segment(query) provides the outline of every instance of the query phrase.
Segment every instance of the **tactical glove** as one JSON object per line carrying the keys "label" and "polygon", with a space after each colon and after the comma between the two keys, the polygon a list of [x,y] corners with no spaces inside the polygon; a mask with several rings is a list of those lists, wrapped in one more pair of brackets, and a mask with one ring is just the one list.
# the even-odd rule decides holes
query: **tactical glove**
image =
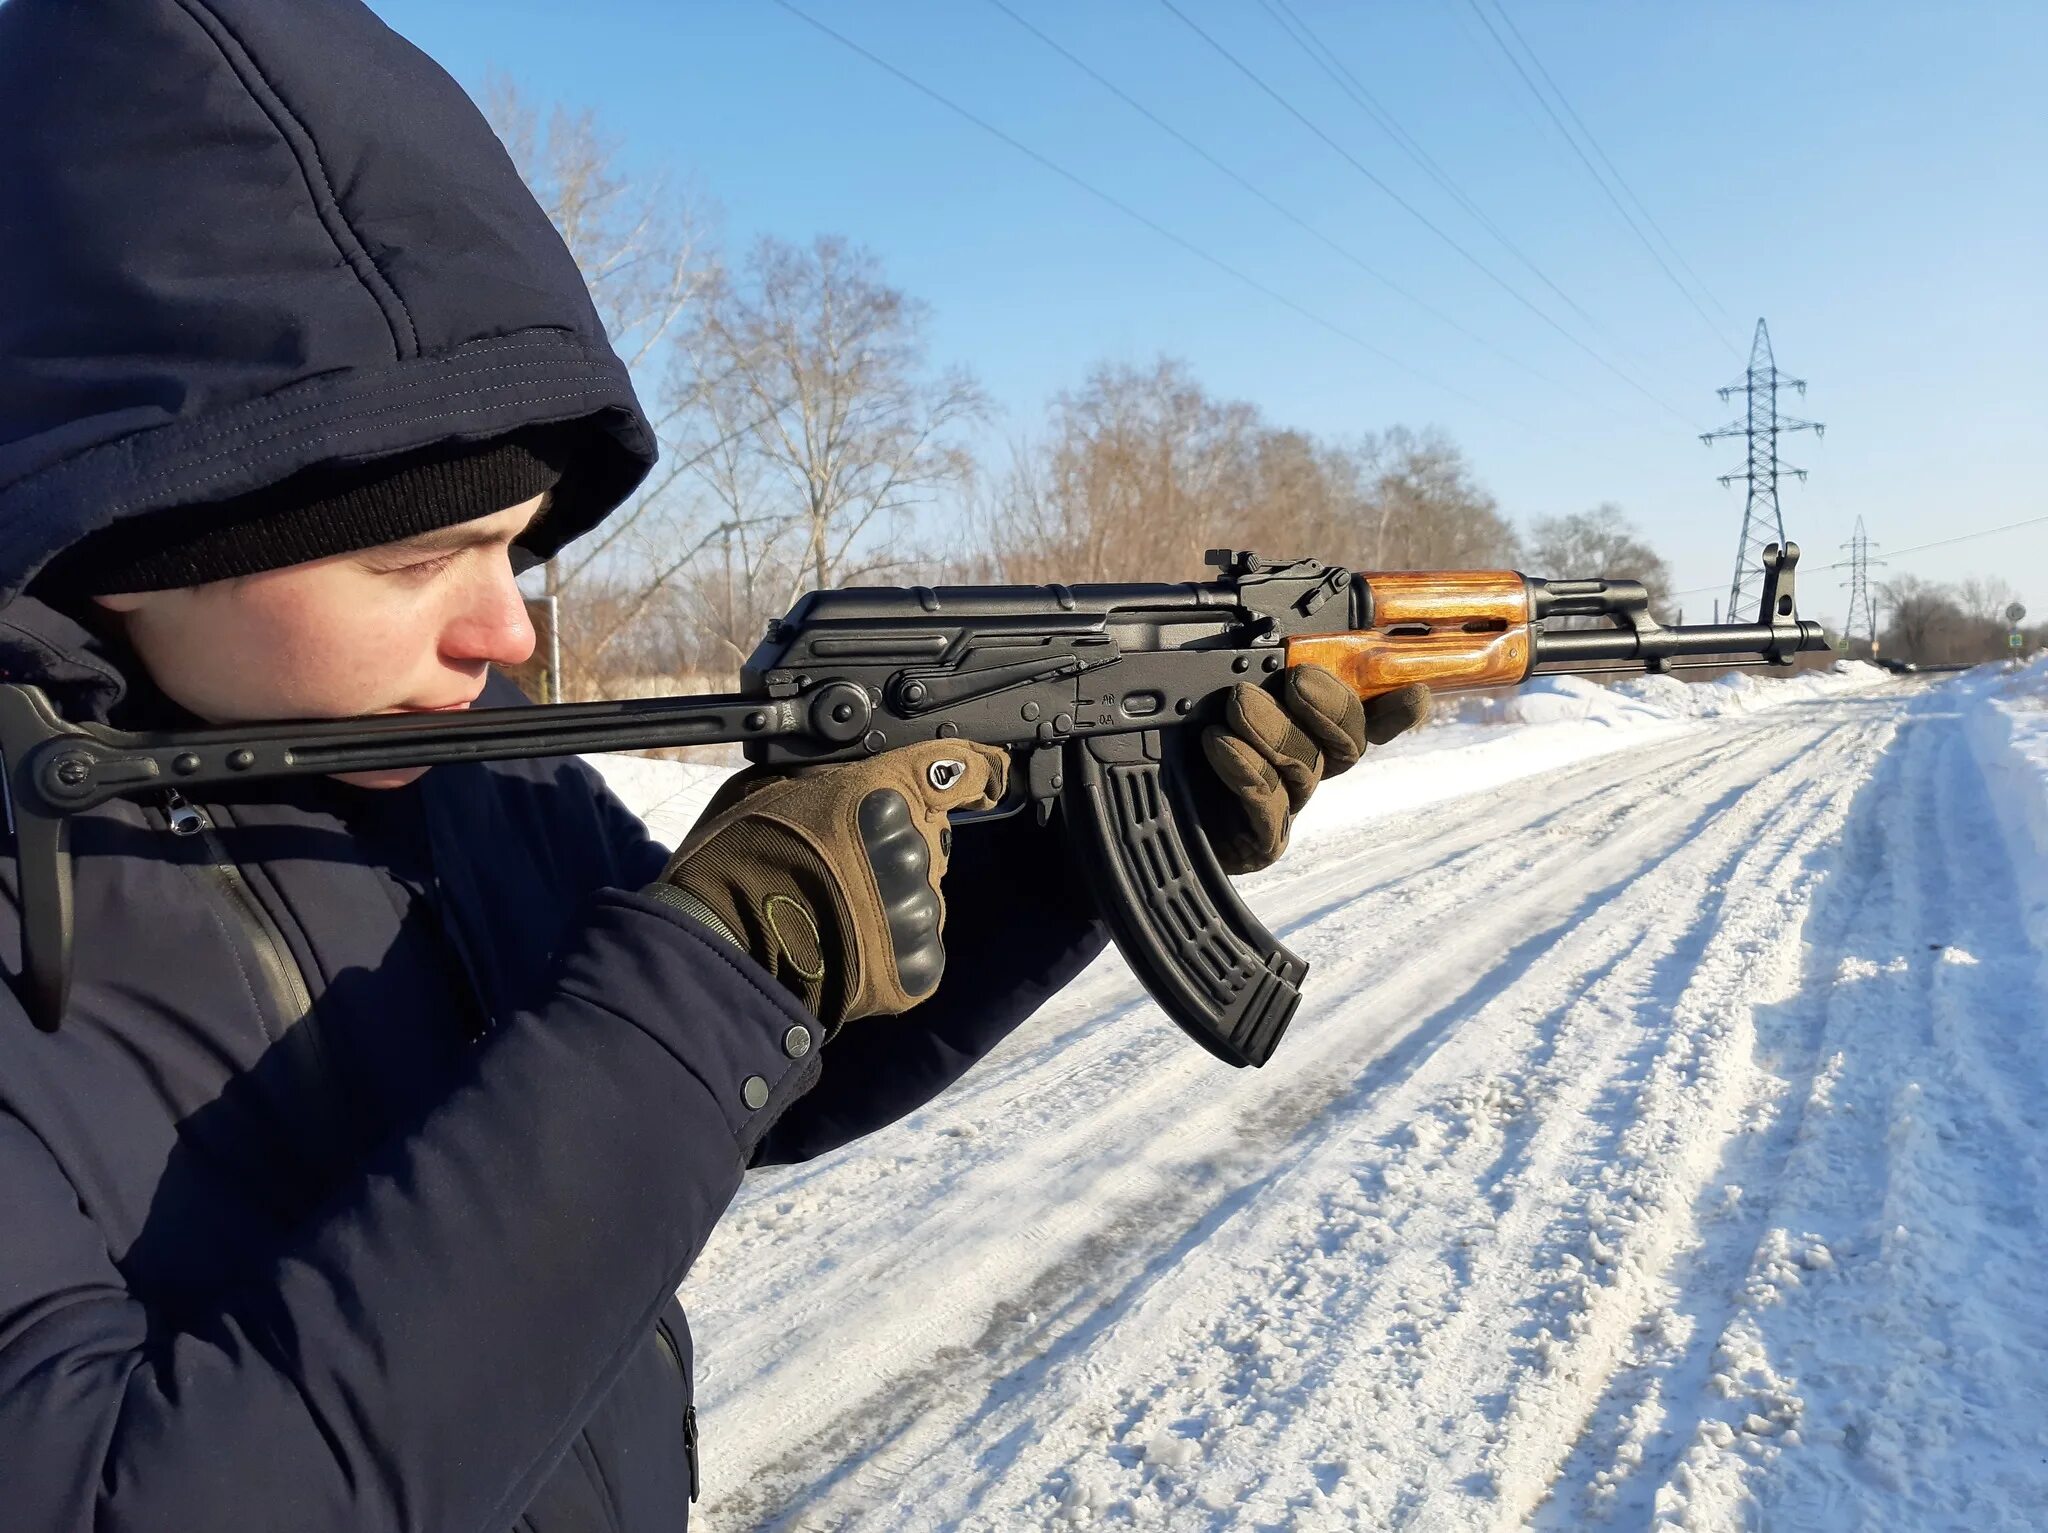
{"label": "tactical glove", "polygon": [[1202,819],[1223,870],[1234,875],[1256,871],[1271,865],[1286,849],[1293,819],[1325,776],[1333,776],[1354,766],[1369,744],[1382,744],[1429,718],[1433,697],[1426,686],[1412,685],[1363,703],[1334,672],[1316,665],[1299,665],[1282,672],[1276,696],[1250,683],[1236,684],[1226,696],[1222,724],[1204,728],[1201,749],[1224,791],[1196,795]]}
{"label": "tactical glove", "polygon": [[936,990],[943,968],[944,900],[939,888],[951,854],[948,811],[992,807],[1005,791],[1009,758],[1000,749],[965,741],[939,740],[906,747],[865,760],[780,771],[751,768],[724,783],[650,892],[696,917],[749,953],[826,1025],[828,1041],[846,1020],[905,1012]]}

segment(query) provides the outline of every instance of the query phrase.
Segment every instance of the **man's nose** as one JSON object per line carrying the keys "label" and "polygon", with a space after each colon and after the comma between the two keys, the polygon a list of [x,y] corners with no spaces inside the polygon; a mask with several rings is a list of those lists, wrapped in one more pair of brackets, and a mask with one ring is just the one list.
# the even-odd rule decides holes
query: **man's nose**
{"label": "man's nose", "polygon": [[457,613],[444,631],[442,648],[445,659],[472,663],[480,661],[501,666],[515,666],[528,660],[537,645],[536,633],[515,577],[508,564],[480,576],[466,592]]}

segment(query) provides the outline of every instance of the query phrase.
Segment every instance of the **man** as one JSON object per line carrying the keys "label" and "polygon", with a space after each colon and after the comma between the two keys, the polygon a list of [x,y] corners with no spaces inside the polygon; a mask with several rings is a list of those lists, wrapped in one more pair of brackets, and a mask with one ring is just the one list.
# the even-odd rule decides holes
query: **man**
{"label": "man", "polygon": [[[968,769],[941,791],[921,768],[937,744],[786,778],[742,774],[673,858],[573,759],[354,774],[106,804],[74,821],[76,973],[62,1030],[38,1034],[20,1012],[14,911],[0,921],[0,1525],[45,1530],[677,1529],[699,1478],[687,1329],[672,1294],[750,1166],[813,1156],[896,1119],[944,1089],[1102,949],[1102,928],[1048,839],[1020,820],[944,834],[946,813],[1000,792],[1001,754],[945,745]],[[462,92],[353,0],[9,0],[0,13],[0,674],[48,689],[67,718],[146,727],[510,703],[491,673],[533,646],[513,570],[587,530],[629,495],[653,462],[652,435],[568,256]],[[1239,868],[1278,856],[1299,802],[1364,747],[1365,719],[1333,678],[1306,675],[1275,699],[1247,688],[1208,745],[1219,774],[1219,832]],[[857,809],[880,794],[920,875],[895,921]],[[1412,721],[1413,705],[1375,720],[1376,737]]]}

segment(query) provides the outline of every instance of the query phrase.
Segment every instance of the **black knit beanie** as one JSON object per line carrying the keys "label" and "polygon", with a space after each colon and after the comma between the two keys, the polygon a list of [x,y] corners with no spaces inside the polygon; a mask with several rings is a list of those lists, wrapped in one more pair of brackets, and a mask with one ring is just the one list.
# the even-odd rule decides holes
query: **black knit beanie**
{"label": "black knit beanie", "polygon": [[555,487],[572,468],[582,432],[573,423],[530,427],[483,442],[448,442],[363,463],[313,466],[281,482],[230,500],[146,514],[91,534],[51,562],[30,587],[35,593],[63,597],[160,590],[248,575],[388,543],[508,509]]}

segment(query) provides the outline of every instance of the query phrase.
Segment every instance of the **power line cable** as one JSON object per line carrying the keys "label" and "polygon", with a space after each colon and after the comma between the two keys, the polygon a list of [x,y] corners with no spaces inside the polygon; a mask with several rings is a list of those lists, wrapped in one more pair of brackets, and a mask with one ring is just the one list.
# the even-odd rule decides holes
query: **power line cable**
{"label": "power line cable", "polygon": [[1303,318],[1432,387],[1525,430],[1535,429],[1412,366],[1228,263],[1035,150],[799,8],[789,0],[773,0],[782,9],[966,121],[1179,248]]}
{"label": "power line cable", "polygon": [[1568,307],[1597,332],[1608,335],[1601,323],[1555,282],[1447,174],[1316,32],[1287,5],[1286,0],[1257,0],[1260,5],[1290,38],[1427,176]]}
{"label": "power line cable", "polygon": [[1474,55],[1494,78],[1497,90],[1488,103],[1499,106],[1511,105],[1536,138],[1541,139],[1546,131],[1543,119],[1530,107],[1524,90],[1518,88],[1516,80],[1501,62],[1498,49],[1488,45],[1488,41],[1476,31],[1469,10],[1454,0],[1447,0],[1442,8],[1468,42]]}
{"label": "power line cable", "polygon": [[1627,372],[1571,332],[1410,203],[1295,106],[1169,0],[1158,0],[1159,4],[1349,164],[1359,174],[1527,310],[1649,401],[1690,427],[1694,424],[1678,409],[1649,390]]}
{"label": "power line cable", "polygon": [[[2048,522],[2048,515],[2041,515],[2002,525],[1890,551],[1892,560],[1904,555],[2001,534]],[[1726,587],[1718,584],[1669,593],[1674,596],[1719,592]],[[1814,566],[1815,569],[1835,570],[1852,567],[1853,560],[1842,560],[1826,565]]]}
{"label": "power line cable", "polygon": [[1632,190],[1549,73],[1499,0],[1493,0],[1496,10],[1530,60],[1621,190],[1663,242],[1675,260],[1728,325],[1735,325],[1736,321],[1685,259],[1682,253]]}
{"label": "power line cable", "polygon": [[1591,403],[1581,394],[1510,353],[1374,268],[1358,254],[1330,237],[1158,115],[1001,0],[987,2],[1222,175],[1323,245],[1395,294],[1502,359],[1551,386]]}
{"label": "power line cable", "polygon": [[1581,147],[1492,22],[1480,7],[1479,0],[1465,1],[1566,141],[1571,150],[1660,269],[1716,338],[1740,359],[1741,353],[1708,315],[1688,288],[1682,283]]}
{"label": "power line cable", "polygon": [[[1892,558],[1909,553],[1913,553],[1957,543],[2000,534],[2048,522],[2048,515],[2041,515],[1996,527],[1936,540],[1891,551]],[[1848,561],[1841,561],[1823,568],[1837,569],[1845,567]]]}

